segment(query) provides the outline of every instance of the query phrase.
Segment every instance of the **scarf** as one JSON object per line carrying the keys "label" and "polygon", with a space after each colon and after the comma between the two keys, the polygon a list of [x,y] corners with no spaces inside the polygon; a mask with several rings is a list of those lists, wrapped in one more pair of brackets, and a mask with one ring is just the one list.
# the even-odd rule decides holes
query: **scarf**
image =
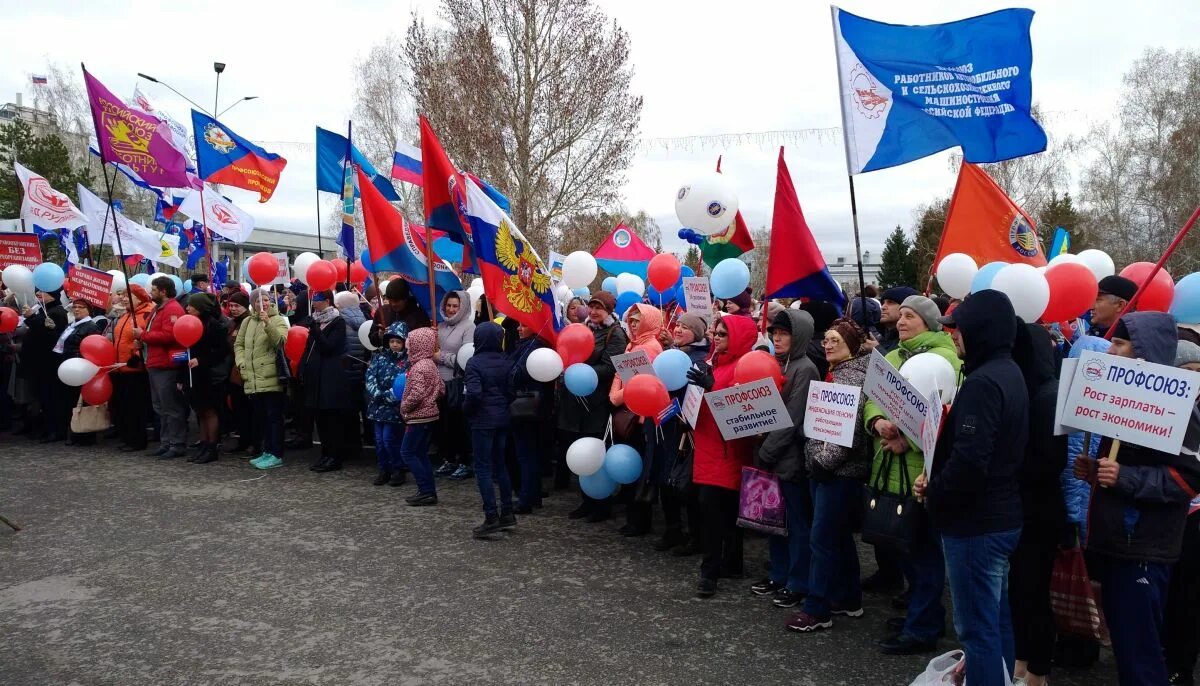
{"label": "scarf", "polygon": [[331,322],[341,314],[335,307],[329,307],[319,312],[313,311],[310,315],[320,326],[323,329]]}
{"label": "scarf", "polygon": [[67,327],[61,335],[53,348],[54,353],[61,354],[65,351],[65,342],[77,327],[83,323],[91,321],[93,317],[89,316],[81,319],[77,319]]}

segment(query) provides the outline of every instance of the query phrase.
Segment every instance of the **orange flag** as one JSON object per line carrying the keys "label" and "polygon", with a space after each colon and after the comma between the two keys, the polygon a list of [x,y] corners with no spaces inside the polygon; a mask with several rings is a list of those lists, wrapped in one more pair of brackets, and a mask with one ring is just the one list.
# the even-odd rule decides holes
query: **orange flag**
{"label": "orange flag", "polygon": [[934,270],[944,256],[953,253],[964,253],[974,258],[978,265],[999,261],[1044,266],[1047,262],[1033,222],[979,166],[963,162],[947,215],[946,222],[933,264]]}

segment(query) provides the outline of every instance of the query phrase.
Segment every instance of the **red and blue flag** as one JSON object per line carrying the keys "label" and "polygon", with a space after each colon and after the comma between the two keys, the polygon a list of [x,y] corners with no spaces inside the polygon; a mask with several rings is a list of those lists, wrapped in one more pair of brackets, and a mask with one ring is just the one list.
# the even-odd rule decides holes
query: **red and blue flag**
{"label": "red and blue flag", "polygon": [[769,252],[766,280],[766,299],[807,297],[832,303],[840,308],[845,305],[845,295],[830,274],[825,261],[804,218],[794,186],[784,159],[784,150],[781,145],[778,160],[777,182],[771,231],[771,245],[775,248]]}
{"label": "red and blue flag", "polygon": [[644,279],[647,275],[648,261],[657,254],[639,238],[635,232],[623,223],[619,223],[610,234],[593,252],[598,265],[606,271],[614,275],[625,273],[634,274]]}
{"label": "red and blue flag", "polygon": [[277,154],[271,153],[243,138],[213,118],[193,110],[192,117],[196,151],[198,175],[205,181],[232,186],[258,192],[260,196],[259,202],[266,202],[274,193],[287,160]]}
{"label": "red and blue flag", "polygon": [[422,167],[423,181],[422,185],[426,224],[431,228],[446,231],[455,242],[468,244],[471,237],[471,226],[466,217],[466,193],[467,183],[463,174],[452,164],[424,115],[420,115]]}

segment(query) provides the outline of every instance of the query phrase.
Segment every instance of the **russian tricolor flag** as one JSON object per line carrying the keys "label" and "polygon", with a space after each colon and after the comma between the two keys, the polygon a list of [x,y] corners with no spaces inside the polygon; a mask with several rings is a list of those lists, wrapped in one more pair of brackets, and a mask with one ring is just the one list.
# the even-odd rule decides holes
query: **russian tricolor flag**
{"label": "russian tricolor flag", "polygon": [[419,186],[423,185],[422,153],[419,148],[403,142],[398,142],[395,150],[391,178]]}

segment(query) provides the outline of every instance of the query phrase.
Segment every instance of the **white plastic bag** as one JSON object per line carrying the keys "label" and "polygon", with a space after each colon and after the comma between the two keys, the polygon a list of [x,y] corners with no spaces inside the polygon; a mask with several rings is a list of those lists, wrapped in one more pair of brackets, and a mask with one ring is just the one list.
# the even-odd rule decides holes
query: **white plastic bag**
{"label": "white plastic bag", "polygon": [[965,653],[961,650],[954,650],[933,658],[928,664],[925,670],[913,680],[909,686],[944,686],[948,684],[962,684],[962,669],[965,665]]}

